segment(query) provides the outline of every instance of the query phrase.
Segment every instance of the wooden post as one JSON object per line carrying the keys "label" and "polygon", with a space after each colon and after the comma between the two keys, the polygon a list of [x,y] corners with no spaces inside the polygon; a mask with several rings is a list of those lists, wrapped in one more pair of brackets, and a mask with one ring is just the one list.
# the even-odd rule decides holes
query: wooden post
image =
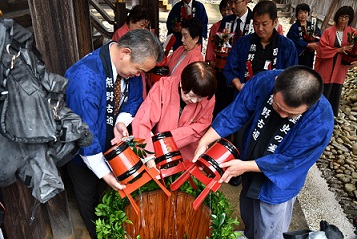
{"label": "wooden post", "polygon": [[325,17],[323,21],[323,23],[321,27],[321,32],[323,32],[328,26],[329,21],[336,6],[339,0],[333,0],[329,9],[328,13]]}
{"label": "wooden post", "polygon": [[93,49],[92,42],[92,36],[90,24],[89,9],[89,4],[87,0],[53,0],[49,1],[37,0],[28,0],[30,10],[32,18],[32,22],[35,36],[36,46],[41,53],[47,69],[52,72],[63,75],[69,67]]}
{"label": "wooden post", "polygon": [[157,0],[154,1],[150,0],[140,0],[140,4],[144,6],[148,9],[150,10],[151,16],[151,28],[154,29],[155,29],[155,33],[158,37],[159,35],[159,1]]}
{"label": "wooden post", "polygon": [[116,23],[114,25],[114,32],[126,22],[126,16],[127,14],[125,0],[117,0],[115,6],[115,21]]}
{"label": "wooden post", "polygon": [[[9,186],[2,188],[4,198],[4,202],[6,209],[6,214],[4,224],[4,228],[7,235],[11,238],[21,238],[34,239],[45,238],[46,236],[45,224],[43,215],[41,211],[41,205],[31,194],[31,189],[26,188],[24,184],[20,182],[17,182]],[[31,217],[33,217],[32,223],[30,224]]]}
{"label": "wooden post", "polygon": [[69,213],[69,207],[67,197],[67,195],[65,191],[63,191],[55,196],[55,197],[51,199],[46,203],[46,207],[47,209],[53,236],[53,238],[58,239],[69,238],[73,233],[73,229]]}

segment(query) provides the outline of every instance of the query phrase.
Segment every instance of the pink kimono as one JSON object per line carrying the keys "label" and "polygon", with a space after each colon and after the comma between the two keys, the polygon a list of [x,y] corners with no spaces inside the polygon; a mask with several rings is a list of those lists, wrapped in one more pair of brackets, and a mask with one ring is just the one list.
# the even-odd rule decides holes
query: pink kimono
{"label": "pink kimono", "polygon": [[[112,38],[112,40],[117,42],[120,38],[128,32],[130,31],[130,30],[127,24],[125,22],[120,28],[116,30]],[[143,99],[145,99],[147,95],[146,79],[146,75],[145,73],[141,73],[142,80],[143,84]]]}
{"label": "pink kimono", "polygon": [[198,142],[212,122],[212,114],[215,102],[215,97],[213,96],[210,100],[204,99],[200,102],[193,104],[187,104],[183,110],[181,115],[179,118],[180,102],[179,85],[180,79],[179,75],[174,77],[163,77],[153,85],[147,97],[138,110],[132,123],[133,135],[137,138],[144,138],[147,144],[146,149],[153,152],[153,146],[151,138],[151,132],[154,134],[166,131],[171,131],[174,139],[182,155],[184,160],[189,160],[191,161],[194,155]]}
{"label": "pink kimono", "polygon": [[[335,25],[326,29],[323,33],[320,40],[319,46],[316,52],[315,69],[321,76],[323,78],[324,84],[330,84],[334,83],[343,85],[348,70],[348,66],[342,65],[341,62],[342,54],[337,53],[339,48],[334,48],[334,44],[336,37],[336,33],[337,29]],[[357,31],[353,27],[347,26],[344,31],[342,41],[342,46],[348,46],[349,44],[347,41],[347,32]],[[337,54],[337,57],[335,65],[333,65],[334,57]]]}
{"label": "pink kimono", "polygon": [[[181,46],[175,50],[172,54],[168,56],[167,61],[167,66],[169,67],[170,71],[170,76],[181,76],[181,74],[184,68],[189,64],[193,62],[202,61],[204,61],[203,54],[202,56],[201,49],[201,44],[198,44],[195,48],[187,52],[187,54],[184,58],[175,69],[174,69],[176,65],[179,61],[181,57],[185,50],[186,49],[182,46]],[[174,71],[174,72],[171,71],[175,70]]]}
{"label": "pink kimono", "polygon": [[222,21],[217,21],[219,22],[214,23],[211,27],[208,40],[206,51],[205,60],[208,61],[214,61],[215,59],[215,45],[213,41],[214,38],[219,29],[221,22]]}
{"label": "pink kimono", "polygon": [[127,24],[125,22],[120,28],[116,30],[112,38],[112,40],[117,41],[125,34],[130,31],[130,30]]}

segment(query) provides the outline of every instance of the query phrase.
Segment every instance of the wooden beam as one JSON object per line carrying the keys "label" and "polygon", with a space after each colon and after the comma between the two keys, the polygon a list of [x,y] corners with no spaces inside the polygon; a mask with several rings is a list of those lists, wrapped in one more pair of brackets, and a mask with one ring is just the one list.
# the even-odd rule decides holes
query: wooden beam
{"label": "wooden beam", "polygon": [[36,44],[38,49],[42,55],[47,69],[51,72],[63,75],[69,67],[93,49],[89,13],[89,4],[87,0],[53,0],[49,1],[37,0],[28,0],[32,21]]}
{"label": "wooden beam", "polygon": [[331,3],[329,10],[323,21],[321,28],[322,33],[328,26],[328,24],[330,20],[334,10],[337,5],[337,3],[340,1],[338,0],[333,0]]}
{"label": "wooden beam", "polygon": [[65,191],[63,191],[55,196],[55,197],[49,200],[46,204],[47,211],[49,212],[48,215],[50,221],[50,225],[52,230],[53,238],[57,239],[68,238],[72,236],[73,232],[73,230],[69,214],[69,207],[67,197],[67,195]]}

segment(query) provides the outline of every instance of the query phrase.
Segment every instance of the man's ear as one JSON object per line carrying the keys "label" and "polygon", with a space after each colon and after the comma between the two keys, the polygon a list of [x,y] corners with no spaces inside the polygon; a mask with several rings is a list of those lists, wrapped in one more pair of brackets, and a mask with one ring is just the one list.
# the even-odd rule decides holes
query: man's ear
{"label": "man's ear", "polygon": [[130,50],[132,49],[126,48],[119,48],[118,52],[117,52],[119,56],[119,59],[122,59],[126,56],[130,56],[132,51]]}
{"label": "man's ear", "polygon": [[278,22],[278,18],[276,18],[273,22],[274,27],[276,27]]}
{"label": "man's ear", "polygon": [[131,52],[132,52],[130,48],[121,48],[122,52],[122,53],[127,54],[131,54]]}

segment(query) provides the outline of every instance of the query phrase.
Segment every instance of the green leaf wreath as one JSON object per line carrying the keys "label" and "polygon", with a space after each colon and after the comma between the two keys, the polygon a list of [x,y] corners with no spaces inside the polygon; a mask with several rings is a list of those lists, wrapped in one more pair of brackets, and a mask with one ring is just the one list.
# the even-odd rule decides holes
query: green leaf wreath
{"label": "green leaf wreath", "polygon": [[[121,238],[126,238],[124,223],[132,224],[125,212],[124,207],[130,202],[126,197],[122,199],[117,191],[110,189],[103,197],[101,203],[95,208],[95,212],[98,217],[95,223],[98,239]],[[241,234],[234,230],[236,225],[240,225],[237,219],[232,217],[233,209],[229,201],[222,192],[217,191],[216,193],[211,192],[204,202],[211,210],[211,217],[212,239],[235,239]],[[193,177],[193,179],[198,189],[196,190],[192,188],[189,182],[185,182],[180,188],[180,190],[194,197],[197,197],[205,187],[205,185]],[[142,158],[147,154],[152,154],[152,152],[147,151],[144,149],[146,145],[133,139],[131,139],[129,144],[137,155]],[[160,189],[160,188],[154,181],[150,181],[131,194],[134,198],[140,193],[152,191]],[[178,178],[178,175],[175,175],[165,178],[165,184],[167,188]],[[136,239],[140,239],[139,235]]]}

